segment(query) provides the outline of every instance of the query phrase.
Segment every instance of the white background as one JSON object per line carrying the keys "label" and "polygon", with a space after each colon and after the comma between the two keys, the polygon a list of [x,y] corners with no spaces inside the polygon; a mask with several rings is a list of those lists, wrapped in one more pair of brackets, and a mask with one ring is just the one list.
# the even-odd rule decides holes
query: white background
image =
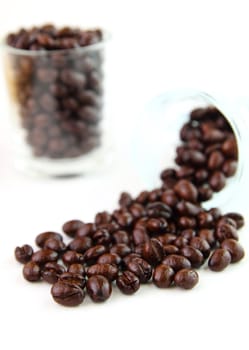
{"label": "white background", "polygon": [[[159,290],[152,286],[143,286],[134,297],[125,297],[115,291],[109,301],[101,305],[96,305],[87,300],[79,307],[68,309],[55,304],[50,297],[49,286],[44,284],[30,284],[23,280],[20,266],[13,258],[14,246],[26,243],[33,244],[36,234],[46,230],[59,230],[66,220],[80,218],[85,221],[91,221],[97,211],[115,208],[120,190],[128,190],[134,194],[143,189],[143,175],[130,162],[129,138],[143,104],[157,93],[173,87],[203,87],[209,91],[217,90],[225,96],[249,97],[249,60],[248,39],[249,27],[247,1],[167,1],[95,1],[53,1],[1,0],[0,25],[0,36],[19,27],[47,22],[85,26],[99,25],[109,29],[113,35],[109,55],[109,118],[113,118],[113,141],[119,141],[112,166],[91,176],[65,180],[35,179],[16,172],[13,166],[13,154],[11,148],[11,127],[8,121],[8,110],[5,87],[2,76],[0,82],[0,206],[1,211],[0,262],[0,349],[67,349],[71,348],[94,349],[148,349],[152,348],[173,349],[235,349],[248,349],[248,320],[249,308],[248,257],[219,274],[204,270],[200,271],[200,283],[193,291],[169,290]],[[226,204],[224,210],[238,210],[248,217],[249,211],[247,202],[248,187],[240,187],[233,198]],[[240,233],[242,245],[249,251],[249,240],[247,236],[248,225]]]}

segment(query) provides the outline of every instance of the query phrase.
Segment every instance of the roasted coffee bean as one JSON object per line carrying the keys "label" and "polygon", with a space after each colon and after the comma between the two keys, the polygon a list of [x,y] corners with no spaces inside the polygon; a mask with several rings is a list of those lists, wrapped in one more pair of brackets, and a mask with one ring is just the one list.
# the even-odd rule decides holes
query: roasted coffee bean
{"label": "roasted coffee bean", "polygon": [[100,244],[107,245],[111,242],[111,237],[109,232],[108,231],[108,230],[101,228],[103,229],[98,229],[92,236],[93,239],[96,244]]}
{"label": "roasted coffee bean", "polygon": [[225,161],[222,167],[222,171],[225,175],[226,177],[230,177],[234,175],[235,175],[235,174],[237,170],[237,161],[231,160],[230,159]]}
{"label": "roasted coffee bean", "polygon": [[186,180],[179,180],[174,187],[174,189],[176,193],[180,198],[185,200],[191,202],[195,203],[197,200],[198,192],[196,188],[190,181]]}
{"label": "roasted coffee bean", "polygon": [[102,275],[106,277],[109,281],[113,281],[117,278],[118,274],[118,270],[117,266],[110,264],[97,264],[93,265],[88,268],[86,273],[88,277],[90,277],[94,275]]}
{"label": "roasted coffee bean", "polygon": [[178,248],[179,248],[183,247],[187,245],[189,241],[190,240],[185,237],[180,236],[176,238],[174,242],[174,245]]}
{"label": "roasted coffee bean", "polygon": [[236,141],[234,137],[227,139],[222,145],[222,151],[225,155],[226,156],[235,159],[237,159],[238,155],[237,146]]}
{"label": "roasted coffee bean", "polygon": [[237,229],[239,229],[244,226],[244,218],[241,214],[233,212],[230,212],[223,216],[226,217],[227,217],[235,221]]}
{"label": "roasted coffee bean", "polygon": [[190,240],[189,245],[199,250],[200,250],[204,257],[205,258],[207,258],[209,255],[211,250],[210,247],[209,243],[204,239],[196,236],[197,237],[194,237]]}
{"label": "roasted coffee bean", "polygon": [[30,261],[26,263],[23,268],[23,275],[25,279],[31,282],[39,281],[41,278],[41,271],[40,267],[37,263],[33,261]]}
{"label": "roasted coffee bean", "polygon": [[65,232],[67,235],[71,237],[75,237],[76,234],[78,229],[82,227],[85,224],[82,221],[78,220],[72,220],[65,223],[62,228],[63,232]]}
{"label": "roasted coffee bean", "polygon": [[219,220],[217,222],[217,227],[220,226],[225,225],[223,224],[228,225],[229,225],[233,227],[235,229],[237,229],[237,225],[235,220],[230,217],[226,216],[222,215],[224,216],[220,216]]}
{"label": "roasted coffee bean", "polygon": [[135,202],[143,205],[147,204],[148,201],[149,191],[143,191],[141,192],[140,192],[138,196],[135,198]]}
{"label": "roasted coffee bean", "polygon": [[125,294],[128,295],[134,294],[139,288],[140,287],[140,283],[139,279],[135,274],[130,271],[126,270],[128,271],[124,271],[121,275],[119,275],[116,281],[116,284],[120,291]]}
{"label": "roasted coffee bean", "polygon": [[163,259],[162,264],[170,266],[176,272],[179,270],[186,268],[191,268],[191,264],[189,260],[183,256],[174,254],[172,254],[167,256]]}
{"label": "roasted coffee bean", "polygon": [[153,272],[153,282],[157,287],[162,288],[166,288],[170,287],[173,281],[175,273],[173,269],[169,266],[164,264],[157,265]]}
{"label": "roasted coffee bean", "polygon": [[42,279],[51,284],[52,284],[56,283],[60,275],[64,273],[65,272],[65,268],[61,265],[55,262],[49,262],[47,263],[46,263],[41,272]]}
{"label": "roasted coffee bean", "polygon": [[92,234],[96,231],[96,227],[95,224],[89,223],[85,223],[87,224],[84,224],[78,229],[76,233],[76,237],[92,236]]}
{"label": "roasted coffee bean", "polygon": [[55,251],[59,253],[60,253],[66,250],[66,246],[65,243],[55,238],[50,238],[46,240],[43,247],[45,249],[50,249]]}
{"label": "roasted coffee bean", "polygon": [[191,289],[198,283],[199,279],[198,275],[196,271],[191,269],[182,269],[175,274],[174,279],[175,285],[181,288],[186,289]]}
{"label": "roasted coffee bean", "polygon": [[205,169],[201,169],[203,168],[199,169],[194,173],[194,177],[196,184],[202,184],[206,182],[208,178],[209,174],[209,172]]}
{"label": "roasted coffee bean", "polygon": [[245,253],[243,248],[236,240],[232,239],[225,239],[221,244],[221,248],[225,249],[230,253],[231,257],[231,263],[234,263],[239,261],[244,257]]}
{"label": "roasted coffee bean", "polygon": [[187,258],[190,262],[192,267],[197,268],[199,268],[204,262],[204,258],[202,252],[197,249],[191,246],[185,245],[187,246],[182,247],[180,250],[179,254]]}
{"label": "roasted coffee bean", "polygon": [[174,243],[174,242],[177,237],[176,235],[168,233],[166,233],[166,234],[158,236],[157,237],[158,240],[164,245],[170,244]]}
{"label": "roasted coffee bean", "polygon": [[85,275],[85,269],[83,265],[79,263],[75,263],[69,266],[67,271],[70,273],[75,274],[79,274],[83,276]]}
{"label": "roasted coffee bean", "polygon": [[97,263],[100,264],[106,264],[119,265],[121,262],[121,258],[118,254],[112,253],[105,253],[98,258]]}
{"label": "roasted coffee bean", "polygon": [[136,253],[131,253],[127,255],[122,259],[122,263],[127,269],[127,264],[134,259],[138,258],[142,258],[140,257],[142,256]]}
{"label": "roasted coffee bean", "polygon": [[164,256],[165,255],[178,254],[179,250],[180,249],[176,246],[172,244],[166,244],[168,245],[163,245]]}
{"label": "roasted coffee bean", "polygon": [[210,213],[203,211],[197,215],[197,219],[199,228],[212,228],[213,226],[213,217]]}
{"label": "roasted coffee bean", "polygon": [[135,245],[138,245],[147,242],[145,241],[149,241],[150,238],[148,234],[146,229],[142,227],[137,227],[139,228],[135,228],[132,232],[133,241]]}
{"label": "roasted coffee bean", "polygon": [[213,247],[215,245],[216,241],[214,233],[214,230],[210,229],[202,229],[198,231],[198,236],[203,239],[207,241],[209,243],[210,247]]}
{"label": "roasted coffee bean", "polygon": [[102,211],[104,212],[97,213],[95,217],[95,224],[98,225],[103,224],[107,224],[111,222],[112,218],[111,214],[110,214],[106,211]]}
{"label": "roasted coffee bean", "polygon": [[216,150],[211,153],[210,154],[208,159],[208,163],[207,165],[209,170],[217,170],[221,168],[223,164],[225,159],[221,151]]}
{"label": "roasted coffee bean", "polygon": [[85,292],[77,285],[75,284],[71,284],[61,281],[59,281],[54,284],[51,289],[51,293],[54,300],[55,301],[60,304],[64,306],[77,306],[83,302],[85,296]]}
{"label": "roasted coffee bean", "polygon": [[82,290],[84,288],[86,283],[85,279],[82,274],[80,274],[69,272],[65,272],[59,276],[59,281],[62,282],[70,284],[79,286]]}
{"label": "roasted coffee bean", "polygon": [[210,270],[218,272],[224,270],[231,262],[231,255],[229,251],[225,249],[221,248],[217,248],[219,249],[214,250],[210,257],[208,261],[208,265],[210,269]]}
{"label": "roasted coffee bean", "polygon": [[213,191],[209,185],[210,184],[204,184],[198,187],[198,199],[201,203],[202,202],[206,201],[212,198],[213,192]]}
{"label": "roasted coffee bean", "polygon": [[85,252],[83,256],[85,258],[83,259],[87,264],[91,264],[95,262],[99,257],[105,253],[106,253],[106,247],[103,245],[96,245],[90,248]]}
{"label": "roasted coffee bean", "polygon": [[129,240],[130,241],[128,232],[123,230],[119,230],[117,231],[112,235],[114,242],[118,244],[118,243],[129,244]]}
{"label": "roasted coffee bean", "polygon": [[169,190],[164,191],[161,196],[161,201],[170,207],[175,207],[177,205],[178,201],[178,199],[175,193],[172,189],[167,189]]}
{"label": "roasted coffee bean", "polygon": [[139,279],[141,283],[145,283],[149,281],[152,275],[152,268],[150,264],[148,262],[141,258],[134,258],[127,262],[127,269],[135,274]]}
{"label": "roasted coffee bean", "polygon": [[217,192],[221,190],[225,187],[226,181],[226,179],[224,175],[221,171],[215,171],[211,176],[209,180],[210,187],[211,187],[213,191]]}
{"label": "roasted coffee bean", "polygon": [[118,255],[122,258],[131,253],[131,248],[127,245],[123,243],[119,243],[115,245],[113,245],[110,249],[110,253],[113,253]]}
{"label": "roasted coffee bean", "polygon": [[144,243],[142,245],[141,255],[143,259],[144,259],[152,265],[154,266],[155,265],[159,264],[162,260],[164,256],[164,251],[162,243],[158,240],[154,238],[151,239],[151,240]]}
{"label": "roasted coffee bean", "polygon": [[64,264],[68,266],[73,264],[76,263],[83,263],[84,260],[83,255],[75,251],[71,250],[67,250],[62,256],[62,260]]}
{"label": "roasted coffee bean", "polygon": [[32,256],[31,261],[32,261],[38,264],[38,265],[42,265],[47,263],[48,262],[54,262],[58,260],[58,254],[57,252],[50,249],[43,249],[36,251]]}
{"label": "roasted coffee bean", "polygon": [[190,202],[186,201],[181,201],[177,204],[176,208],[178,213],[183,216],[195,216],[201,212],[202,211],[201,207]]}
{"label": "roasted coffee bean", "polygon": [[232,225],[226,224],[219,224],[216,229],[215,231],[215,235],[219,242],[222,242],[223,240],[231,238],[232,239],[238,240],[238,234],[236,228],[235,229]]}
{"label": "roasted coffee bean", "polygon": [[123,207],[129,207],[133,202],[132,196],[127,192],[122,192],[120,195],[119,201],[118,201],[120,206]]}
{"label": "roasted coffee bean", "polygon": [[172,209],[167,205],[162,202],[155,202],[151,203],[148,203],[146,207],[146,211],[148,216],[154,218],[162,218],[167,220],[167,219],[171,218],[172,214]]}
{"label": "roasted coffee bean", "polygon": [[182,236],[180,237],[187,239],[188,241],[194,237],[196,236],[196,231],[192,229],[183,229],[185,230],[181,231],[180,235]]}
{"label": "roasted coffee bean", "polygon": [[35,240],[36,244],[40,247],[43,248],[45,241],[50,238],[54,238],[59,240],[62,241],[63,239],[61,234],[55,232],[47,231],[49,232],[44,232],[38,235]]}
{"label": "roasted coffee bean", "polygon": [[109,282],[107,278],[101,275],[95,275],[90,277],[87,281],[86,288],[87,288],[87,292],[91,299],[95,302],[102,302],[106,300],[110,297],[112,291],[112,287],[110,282]]}
{"label": "roasted coffee bean", "polygon": [[118,224],[123,230],[124,227],[124,229],[128,228],[132,225],[133,221],[133,217],[132,216],[129,212],[124,212],[126,213],[119,214],[116,216],[116,220]]}
{"label": "roasted coffee bean", "polygon": [[212,208],[207,211],[212,215],[214,221],[216,222],[222,215],[222,214],[219,208]]}
{"label": "roasted coffee bean", "polygon": [[73,250],[79,253],[83,253],[87,250],[92,247],[92,240],[91,238],[87,236],[82,236],[84,237],[77,237],[75,238],[69,243],[68,248],[71,250]]}
{"label": "roasted coffee bean", "polygon": [[182,229],[193,229],[197,226],[197,222],[195,218],[193,217],[181,216],[178,220],[178,226]]}
{"label": "roasted coffee bean", "polygon": [[15,250],[15,257],[17,261],[23,264],[24,264],[31,260],[31,258],[33,254],[33,248],[29,245],[26,244],[20,247],[16,247]]}
{"label": "roasted coffee bean", "polygon": [[133,217],[133,218],[137,219],[145,216],[146,215],[146,211],[144,207],[140,204],[138,203],[134,203],[129,207],[129,211]]}
{"label": "roasted coffee bean", "polygon": [[151,233],[158,234],[162,232],[166,229],[168,225],[166,220],[162,218],[151,218],[147,221],[146,226],[147,230]]}

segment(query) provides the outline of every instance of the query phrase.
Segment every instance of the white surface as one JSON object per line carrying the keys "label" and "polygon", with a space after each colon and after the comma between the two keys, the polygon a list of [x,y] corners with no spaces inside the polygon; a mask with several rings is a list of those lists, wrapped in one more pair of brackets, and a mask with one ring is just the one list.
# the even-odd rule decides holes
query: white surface
{"label": "white surface", "polygon": [[[97,211],[115,208],[119,192],[126,189],[134,194],[143,189],[141,174],[137,174],[131,165],[129,153],[125,151],[129,143],[130,125],[134,125],[144,101],[166,88],[188,86],[194,87],[199,86],[215,89],[227,94],[249,95],[248,42],[249,25],[246,1],[90,1],[46,1],[40,2],[10,0],[1,5],[0,24],[1,34],[19,26],[51,21],[58,23],[99,24],[109,28],[113,34],[113,41],[110,48],[109,79],[109,116],[114,119],[113,130],[119,143],[117,153],[121,155],[119,160],[115,160],[111,168],[90,177],[65,180],[56,180],[28,178],[14,170],[10,139],[11,129],[8,123],[7,105],[4,87],[1,79],[0,158],[1,163],[0,182],[1,205],[0,274],[1,278],[0,301],[0,349],[7,349],[99,349],[210,349],[249,349],[247,322],[249,311],[248,254],[241,263],[232,266],[222,273],[212,273],[208,271],[200,271],[200,283],[193,291],[160,290],[152,286],[143,286],[135,296],[127,297],[116,293],[103,305],[95,305],[87,300],[78,308],[63,308],[53,303],[49,292],[50,286],[43,284],[29,284],[22,278],[21,267],[13,258],[13,252],[16,245],[33,242],[36,235],[45,230],[59,230],[64,221],[75,218],[81,218],[86,221],[91,221]],[[248,186],[237,190],[237,197],[228,203],[226,209],[241,211],[248,219]],[[242,243],[249,252],[249,240],[247,236],[248,224],[240,233]]]}

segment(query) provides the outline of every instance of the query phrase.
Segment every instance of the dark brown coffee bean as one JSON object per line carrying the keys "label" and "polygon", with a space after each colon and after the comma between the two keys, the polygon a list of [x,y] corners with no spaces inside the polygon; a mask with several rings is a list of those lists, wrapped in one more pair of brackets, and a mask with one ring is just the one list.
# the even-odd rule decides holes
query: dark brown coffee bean
{"label": "dark brown coffee bean", "polygon": [[115,245],[113,245],[110,249],[110,253],[113,253],[118,255],[122,258],[131,253],[131,249],[130,246],[127,245],[123,243],[119,243]]}
{"label": "dark brown coffee bean", "polygon": [[211,250],[210,247],[209,243],[204,239],[196,236],[191,239],[189,245],[199,250],[203,254],[204,258],[207,258],[209,255]]}
{"label": "dark brown coffee bean", "polygon": [[20,247],[16,247],[15,250],[15,257],[17,261],[23,264],[24,264],[31,260],[31,258],[33,254],[33,248],[29,245],[26,244]]}
{"label": "dark brown coffee bean", "polygon": [[244,226],[244,218],[241,214],[233,212],[231,212],[224,215],[224,216],[229,218],[235,221],[237,229],[239,229]]}
{"label": "dark brown coffee bean", "polygon": [[113,281],[117,278],[118,274],[118,270],[117,266],[109,264],[97,264],[93,265],[88,268],[86,273],[88,277],[90,277],[94,275],[102,275],[106,277],[109,281]]}
{"label": "dark brown coffee bean", "polygon": [[103,224],[107,224],[111,222],[112,218],[111,214],[110,214],[106,211],[102,211],[104,212],[100,212],[96,214],[95,219],[95,224],[98,225]]}
{"label": "dark brown coffee bean", "polygon": [[206,163],[206,157],[202,152],[195,150],[190,149],[188,150],[184,150],[181,154],[179,158],[180,158],[180,165],[189,165],[189,164],[195,167],[203,167]]}
{"label": "dark brown coffee bean", "polygon": [[178,179],[191,179],[194,174],[195,170],[194,168],[190,166],[185,165],[183,166],[182,166],[178,169],[177,170],[176,175]]}
{"label": "dark brown coffee bean", "polygon": [[203,239],[207,241],[209,243],[210,247],[213,247],[215,245],[216,241],[214,233],[214,230],[210,229],[202,229],[198,231],[198,236]]}
{"label": "dark brown coffee bean", "polygon": [[85,252],[83,256],[84,257],[83,261],[89,264],[90,264],[94,263],[99,257],[105,253],[106,253],[106,247],[103,245],[96,245],[90,248]]}
{"label": "dark brown coffee bean", "polygon": [[95,275],[90,277],[87,281],[86,288],[87,288],[87,292],[91,299],[95,302],[102,302],[106,300],[110,297],[112,290],[111,284],[106,277],[99,275]]}
{"label": "dark brown coffee bean", "polygon": [[176,246],[172,244],[166,244],[168,245],[163,245],[164,256],[165,255],[178,254],[179,250],[180,249]]}
{"label": "dark brown coffee bean", "polygon": [[95,224],[91,223],[88,223],[84,224],[78,229],[76,233],[76,237],[80,237],[87,236],[87,235],[92,236],[92,234],[96,231],[96,227]]}
{"label": "dark brown coffee bean", "polygon": [[167,189],[169,190],[164,191],[161,196],[161,201],[170,207],[175,207],[177,205],[178,201],[178,199],[175,193],[172,189]]}
{"label": "dark brown coffee bean", "polygon": [[187,258],[190,262],[192,267],[197,268],[199,268],[204,262],[204,258],[202,253],[197,249],[191,246],[187,246],[187,245],[183,247],[180,250],[179,254]]}
{"label": "dark brown coffee bean", "polygon": [[171,244],[173,244],[175,240],[177,237],[176,235],[168,233],[166,233],[166,234],[158,236],[157,235],[157,239],[164,245]]}
{"label": "dark brown coffee bean", "polygon": [[208,210],[208,211],[212,216],[215,222],[222,216],[222,214],[219,208],[212,208]]}
{"label": "dark brown coffee bean", "polygon": [[62,228],[63,232],[65,232],[67,235],[71,237],[75,237],[76,234],[78,229],[82,227],[85,224],[82,221],[78,220],[72,220],[65,223]]}
{"label": "dark brown coffee bean", "polygon": [[142,227],[138,227],[140,228],[135,228],[132,232],[133,241],[135,245],[138,245],[146,242],[149,241],[150,238],[148,234],[146,229]]}
{"label": "dark brown coffee bean", "polygon": [[209,180],[210,187],[211,187],[213,191],[217,192],[221,190],[225,187],[226,181],[226,179],[224,175],[221,171],[215,171],[211,176]]}
{"label": "dark brown coffee bean", "polygon": [[73,284],[70,284],[65,282],[59,281],[54,284],[51,289],[51,293],[54,300],[55,301],[61,305],[66,306],[77,306],[83,302],[85,295],[84,291],[77,285]]}
{"label": "dark brown coffee bean", "polygon": [[147,230],[151,233],[155,234],[159,234],[164,231],[165,231],[168,225],[166,220],[162,218],[151,218],[147,221],[146,226]]}
{"label": "dark brown coffee bean", "polygon": [[197,198],[198,192],[196,188],[190,181],[186,180],[179,180],[174,187],[174,189],[176,193],[180,198],[190,202],[196,202],[197,200]]}
{"label": "dark brown coffee bean", "polygon": [[210,213],[203,211],[197,215],[197,219],[199,228],[212,228],[213,226],[213,217]]}
{"label": "dark brown coffee bean", "polygon": [[73,250],[79,253],[83,253],[87,250],[92,247],[92,240],[91,238],[87,236],[82,236],[84,237],[77,237],[75,238],[69,243],[68,248],[71,250]]}
{"label": "dark brown coffee bean", "polygon": [[133,202],[132,196],[127,192],[122,192],[120,195],[120,197],[118,202],[121,207],[125,207],[125,208],[130,206]]}
{"label": "dark brown coffee bean", "polygon": [[164,264],[160,264],[154,269],[153,276],[153,282],[157,287],[162,288],[166,288],[170,287],[173,281],[175,273],[173,269],[169,266]]}
{"label": "dark brown coffee bean", "polygon": [[201,202],[206,201],[212,198],[213,192],[211,188],[208,184],[204,184],[198,187],[198,200]]}
{"label": "dark brown coffee bean", "polygon": [[180,237],[187,239],[188,241],[194,237],[196,236],[196,231],[192,229],[183,229],[185,230],[181,231],[180,235],[182,236]]}
{"label": "dark brown coffee bean", "polygon": [[245,253],[243,248],[236,240],[232,239],[225,239],[221,244],[221,248],[225,249],[230,253],[231,257],[231,262],[234,263],[239,261],[244,257]]}
{"label": "dark brown coffee bean", "polygon": [[55,262],[49,262],[47,263],[46,263],[41,272],[42,279],[51,284],[52,284],[56,283],[60,275],[64,273],[65,272],[65,268],[61,265]]}
{"label": "dark brown coffee bean", "polygon": [[62,241],[63,239],[61,234],[55,232],[49,231],[48,232],[44,232],[40,234],[37,236],[35,241],[38,246],[42,248],[43,248],[45,241],[50,238],[54,238],[59,240]]}
{"label": "dark brown coffee bean", "polygon": [[234,227],[228,224],[219,224],[216,229],[215,231],[215,235],[219,242],[221,242],[226,239],[230,239],[229,238],[237,240],[239,239],[237,231]]}
{"label": "dark brown coffee bean", "polygon": [[150,279],[152,275],[152,268],[150,264],[148,262],[141,258],[134,258],[130,260],[129,260],[126,265],[127,265],[127,269],[135,274],[139,279],[141,283],[147,283]]}
{"label": "dark brown coffee bean", "polygon": [[79,274],[83,276],[85,276],[85,269],[83,265],[79,263],[75,263],[71,265],[68,268],[67,272],[74,274]]}
{"label": "dark brown coffee bean", "polygon": [[139,288],[140,287],[140,283],[139,279],[135,274],[130,271],[126,270],[128,271],[124,271],[121,275],[119,275],[116,281],[116,284],[117,286],[121,292],[127,295],[131,295],[135,293]]}
{"label": "dark brown coffee bean", "polygon": [[197,222],[195,218],[193,217],[181,216],[178,220],[177,225],[178,223],[178,226],[182,229],[192,229],[196,228],[197,224]]}
{"label": "dark brown coffee bean", "polygon": [[224,156],[230,157],[236,160],[238,156],[237,145],[236,141],[234,137],[227,139],[222,145],[222,152],[226,155]]}
{"label": "dark brown coffee bean", "polygon": [[237,161],[233,160],[226,160],[223,165],[222,167],[222,171],[225,175],[226,177],[230,177],[234,175],[235,175],[235,174],[237,170]]}
{"label": "dark brown coffee bean", "polygon": [[112,253],[105,253],[98,258],[97,263],[100,264],[106,264],[119,265],[121,262],[121,258],[118,254]]}
{"label": "dark brown coffee bean", "polygon": [[86,283],[85,279],[82,274],[80,274],[69,272],[65,272],[59,276],[59,281],[62,282],[70,284],[79,286],[82,289],[84,289]]}
{"label": "dark brown coffee bean", "polygon": [[154,238],[151,239],[151,240],[144,243],[142,245],[141,255],[143,259],[144,259],[152,265],[154,266],[155,265],[159,264],[162,260],[164,256],[164,251],[162,243],[158,240]]}
{"label": "dark brown coffee bean", "polygon": [[195,270],[187,269],[182,269],[175,274],[174,279],[175,285],[181,288],[186,289],[191,289],[198,283],[199,279],[197,272]]}
{"label": "dark brown coffee bean", "polygon": [[189,260],[183,256],[174,254],[172,254],[167,256],[163,259],[162,264],[170,266],[176,272],[182,269],[187,268],[191,268],[191,264]]}
{"label": "dark brown coffee bean", "polygon": [[206,182],[208,178],[209,174],[209,172],[205,169],[198,169],[196,172],[195,170],[194,177],[196,184],[202,184]]}
{"label": "dark brown coffee bean", "polygon": [[55,251],[59,253],[60,253],[66,250],[66,245],[61,241],[55,238],[50,238],[46,240],[43,247],[45,249],[50,249]]}
{"label": "dark brown coffee bean", "polygon": [[43,249],[36,251],[32,256],[31,260],[36,263],[36,264],[41,265],[45,264],[49,262],[54,262],[58,260],[58,254],[57,252],[50,249]]}
{"label": "dark brown coffee bean", "polygon": [[73,264],[76,263],[83,263],[84,260],[83,255],[77,252],[72,250],[67,250],[62,256],[62,260],[64,264],[68,266]]}
{"label": "dark brown coffee bean", "polygon": [[215,250],[214,251],[210,257],[208,263],[210,270],[218,272],[224,270],[231,262],[231,255],[228,250],[221,248],[219,248]]}
{"label": "dark brown coffee bean", "polygon": [[188,245],[189,239],[188,239],[184,237],[180,236],[176,238],[174,242],[174,244],[177,248],[181,248],[187,245]]}
{"label": "dark brown coffee bean", "polygon": [[118,243],[129,244],[129,235],[127,231],[121,230],[116,231],[113,235],[112,235],[114,242],[118,244]]}
{"label": "dark brown coffee bean", "polygon": [[217,170],[221,168],[223,164],[225,159],[222,153],[222,152],[218,151],[213,151],[209,156],[208,160],[208,164],[207,165],[209,170]]}
{"label": "dark brown coffee bean", "polygon": [[[220,130],[209,127],[208,127],[203,130],[203,141],[206,143],[211,144],[219,142],[222,142],[225,138],[225,134],[221,131]],[[205,124],[204,126],[203,124],[203,129],[204,129]]]}
{"label": "dark brown coffee bean", "polygon": [[111,241],[111,237],[109,232],[108,231],[108,230],[102,228],[102,229],[95,230],[97,231],[92,235],[92,237],[96,245],[97,244],[108,245]]}
{"label": "dark brown coffee bean", "polygon": [[33,261],[30,261],[26,263],[23,268],[23,275],[25,279],[31,282],[39,281],[41,277],[41,271],[40,267],[37,263]]}
{"label": "dark brown coffee bean", "polygon": [[203,209],[199,206],[187,201],[183,201],[183,200],[179,202],[178,203],[176,207],[178,213],[182,216],[195,216],[201,212],[202,210]]}
{"label": "dark brown coffee bean", "polygon": [[229,225],[233,227],[235,229],[237,229],[237,225],[235,221],[235,220],[230,217],[223,215],[224,216],[220,216],[219,220],[217,221],[217,225],[215,226],[221,226],[225,224],[225,225]]}
{"label": "dark brown coffee bean", "polygon": [[148,203],[146,207],[146,211],[148,216],[154,218],[167,219],[171,218],[172,214],[172,209],[167,205],[162,202],[155,202],[151,203]]}

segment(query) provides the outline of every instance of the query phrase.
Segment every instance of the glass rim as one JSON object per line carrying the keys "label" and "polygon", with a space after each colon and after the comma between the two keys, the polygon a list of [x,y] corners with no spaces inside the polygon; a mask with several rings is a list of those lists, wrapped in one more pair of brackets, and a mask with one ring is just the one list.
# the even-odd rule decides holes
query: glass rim
{"label": "glass rim", "polygon": [[99,42],[92,44],[84,46],[80,46],[73,48],[65,49],[43,50],[33,50],[21,49],[13,47],[5,43],[6,37],[0,41],[0,50],[2,50],[8,53],[23,56],[37,57],[38,56],[46,56],[60,54],[75,54],[87,52],[91,51],[95,51],[105,46],[108,41],[110,40],[111,36],[109,31],[105,30],[103,30],[103,38]]}

